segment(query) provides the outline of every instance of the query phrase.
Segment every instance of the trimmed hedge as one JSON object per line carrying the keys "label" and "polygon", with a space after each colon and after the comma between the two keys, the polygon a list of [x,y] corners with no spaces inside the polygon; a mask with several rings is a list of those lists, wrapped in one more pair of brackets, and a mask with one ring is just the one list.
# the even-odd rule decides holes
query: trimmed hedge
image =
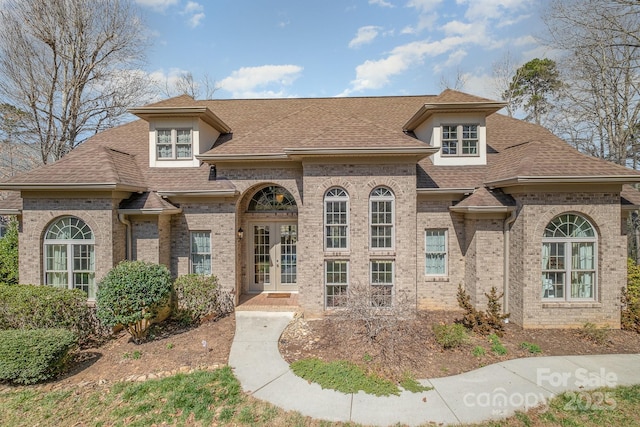
{"label": "trimmed hedge", "polygon": [[172,292],[172,279],[169,270],[163,265],[139,261],[123,261],[109,271],[105,277],[99,283],[96,303],[98,319],[107,326],[123,325],[132,336],[135,342],[139,343],[145,336],[151,323],[163,308],[168,307]]}
{"label": "trimmed hedge", "polygon": [[621,325],[622,329],[634,331],[640,334],[640,267],[632,259],[628,259],[627,268],[627,287],[622,289],[622,293],[621,300],[622,304],[621,317]]}
{"label": "trimmed hedge", "polygon": [[98,333],[99,326],[93,314],[93,309],[87,305],[87,294],[80,290],[62,289],[49,286],[31,285],[0,285],[0,329],[29,329],[60,328],[69,330],[77,335],[81,344],[85,343],[90,337]]}
{"label": "trimmed hedge", "polygon": [[32,384],[53,378],[59,374],[65,366],[69,353],[77,343],[77,338],[75,334],[65,329],[34,329],[30,330],[12,330],[0,331],[0,381],[18,384]]}
{"label": "trimmed hedge", "polygon": [[174,316],[184,322],[189,323],[193,323],[200,322],[207,319],[222,316],[233,310],[233,301],[231,301],[231,296],[220,288],[216,276],[209,276],[193,274],[187,274],[177,278],[174,284],[175,299]]}

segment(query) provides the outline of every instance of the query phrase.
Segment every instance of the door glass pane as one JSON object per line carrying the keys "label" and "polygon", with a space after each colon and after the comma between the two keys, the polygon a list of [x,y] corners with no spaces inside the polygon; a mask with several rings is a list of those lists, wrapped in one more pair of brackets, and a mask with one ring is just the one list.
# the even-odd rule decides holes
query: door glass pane
{"label": "door glass pane", "polygon": [[270,283],[270,239],[269,226],[259,225],[255,225],[253,230],[254,242],[254,283],[259,284]]}
{"label": "door glass pane", "polygon": [[296,252],[297,236],[297,225],[280,225],[280,245],[281,283],[286,284],[295,284],[297,281],[297,256]]}

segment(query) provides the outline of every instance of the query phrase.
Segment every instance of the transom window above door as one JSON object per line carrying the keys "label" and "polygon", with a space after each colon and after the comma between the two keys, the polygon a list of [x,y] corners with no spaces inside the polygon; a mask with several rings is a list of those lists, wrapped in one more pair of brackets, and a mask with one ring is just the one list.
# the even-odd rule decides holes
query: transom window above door
{"label": "transom window above door", "polygon": [[248,207],[248,212],[278,212],[282,211],[297,212],[297,206],[295,199],[289,191],[280,186],[267,186],[257,191],[250,200]]}

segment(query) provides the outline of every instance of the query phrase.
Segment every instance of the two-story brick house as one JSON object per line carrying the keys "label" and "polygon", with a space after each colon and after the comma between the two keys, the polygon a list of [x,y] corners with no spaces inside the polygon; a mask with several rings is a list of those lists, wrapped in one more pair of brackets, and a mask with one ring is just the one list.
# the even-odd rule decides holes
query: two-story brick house
{"label": "two-story brick house", "polygon": [[197,101],[185,96],[130,110],[141,119],[100,133],[57,162],[16,177],[0,185],[13,196],[0,202],[0,213],[20,215],[20,282],[82,288],[94,299],[97,283],[119,260],[134,259],[165,263],[176,276],[191,272],[216,274],[224,287],[240,294],[268,292],[297,292],[300,305],[308,315],[320,315],[344,304],[348,287],[357,284],[375,287],[374,305],[392,305],[400,291],[418,309],[455,309],[457,285],[462,284],[479,308],[487,302],[484,295],[493,285],[501,291],[512,320],[525,327],[579,326],[587,321],[619,328],[619,292],[625,284],[626,250],[623,221],[628,210],[640,203],[635,191],[623,190],[625,184],[640,182],[639,172],[580,154],[542,127],[497,114],[505,104],[449,90],[435,96]]}

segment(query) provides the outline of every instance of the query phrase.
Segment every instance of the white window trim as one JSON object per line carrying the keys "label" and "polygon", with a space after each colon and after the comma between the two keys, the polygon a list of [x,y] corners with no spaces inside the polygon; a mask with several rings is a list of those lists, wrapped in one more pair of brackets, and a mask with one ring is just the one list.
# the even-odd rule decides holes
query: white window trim
{"label": "white window trim", "polygon": [[[56,286],[47,282],[47,273],[57,273],[66,272],[67,276],[67,284],[66,289],[75,289],[73,277],[74,273],[89,273],[94,275],[93,291],[97,294],[97,283],[95,279],[96,267],[95,265],[96,261],[95,234],[91,228],[87,225],[91,232],[94,238],[90,239],[50,239],[44,238],[43,241],[42,265],[43,283],[48,286]],[[74,246],[82,246],[87,245],[93,247],[94,261],[94,267],[93,271],[81,270],[75,270],[74,265]],[[66,258],[67,265],[66,270],[47,270],[47,246],[55,245],[66,246]],[[53,225],[65,217],[61,217],[50,223],[45,232],[45,237]],[[88,296],[88,301],[95,301],[95,297]],[[81,220],[82,222],[87,223]]]}
{"label": "white window trim", "polygon": [[[396,199],[395,194],[389,187],[383,186],[378,186],[371,190],[369,197],[369,247],[370,251],[395,251],[395,226],[396,210],[395,203]],[[391,201],[391,221],[390,225],[391,229],[391,247],[373,247],[372,243],[373,241],[373,237],[372,228],[374,225],[372,221],[373,217],[373,201]],[[383,188],[388,190],[391,194],[391,196],[373,196],[372,192],[379,188]],[[386,224],[376,224],[379,225],[388,225]]]}
{"label": "white window trim", "polygon": [[[445,123],[440,125],[440,155],[444,158],[469,157],[469,158],[480,157],[480,123]],[[463,154],[463,126],[476,126],[476,154]],[[449,127],[456,127],[457,139],[457,145],[456,154],[445,154],[443,150],[444,148],[444,126]]]}
{"label": "white window trim", "polygon": [[[369,285],[372,287],[391,287],[391,303],[387,306],[376,306],[379,308],[392,308],[394,304],[395,296],[395,291],[396,287],[395,282],[395,260],[391,259],[371,259],[369,263]],[[373,283],[373,263],[391,263],[391,282],[377,283]]]}
{"label": "white window trim", "polygon": [[[330,187],[325,193],[323,204],[323,226],[324,246],[324,250],[328,252],[348,252],[350,249],[350,199],[349,195],[345,189],[341,187]],[[327,202],[346,202],[346,225],[337,225],[346,227],[346,246],[343,248],[331,248],[327,247],[327,239],[328,241],[327,228],[330,226],[335,226],[335,224],[327,224]],[[328,192],[334,189],[341,189],[347,196],[327,196]]]}
{"label": "white window trim", "polygon": [[[341,307],[329,306],[327,303],[328,298],[328,294],[327,289],[331,286],[345,286],[349,289],[350,268],[350,264],[349,260],[345,259],[326,259],[324,263],[324,273],[325,295],[325,308],[330,309],[335,309]],[[328,262],[344,262],[346,265],[346,283],[339,283],[329,282],[328,277]]]}
{"label": "white window trim", "polygon": [[189,230],[189,247],[190,245],[189,254],[189,272],[192,274],[199,274],[194,272],[193,254],[202,255],[208,255],[204,253],[193,253],[193,233],[209,233],[209,261],[210,265],[209,267],[210,273],[208,274],[213,274],[213,261],[212,234],[210,230]]}
{"label": "white window trim", "polygon": [[[186,127],[177,127],[173,128],[155,128],[155,157],[157,161],[164,161],[187,160],[193,160],[194,156],[194,133],[192,128]],[[188,157],[177,157],[177,132],[181,130],[188,130],[190,134],[191,146],[191,155]],[[160,157],[158,150],[158,131],[171,131],[171,135],[172,157]]]}
{"label": "white window trim", "polygon": [[[563,243],[565,246],[565,268],[562,270],[553,270],[541,269],[541,276],[546,272],[564,272],[565,276],[564,289],[564,298],[550,297],[544,297],[544,283],[541,283],[542,299],[545,302],[593,302],[598,300],[598,276],[599,272],[598,259],[598,238],[597,237],[579,238],[556,238],[548,237],[542,239],[542,244],[549,243]],[[572,243],[593,243],[594,249],[594,269],[593,298],[571,298],[571,272],[574,271],[572,267]],[[575,270],[578,271],[587,271],[585,270]]]}
{"label": "white window trim", "polygon": [[[449,256],[449,247],[448,230],[443,228],[429,228],[424,230],[424,244],[425,276],[432,277],[447,277],[449,270],[448,266]],[[430,273],[427,270],[427,255],[431,252],[427,252],[427,231],[444,231],[444,240],[445,244],[444,253],[444,273],[440,274]]]}

